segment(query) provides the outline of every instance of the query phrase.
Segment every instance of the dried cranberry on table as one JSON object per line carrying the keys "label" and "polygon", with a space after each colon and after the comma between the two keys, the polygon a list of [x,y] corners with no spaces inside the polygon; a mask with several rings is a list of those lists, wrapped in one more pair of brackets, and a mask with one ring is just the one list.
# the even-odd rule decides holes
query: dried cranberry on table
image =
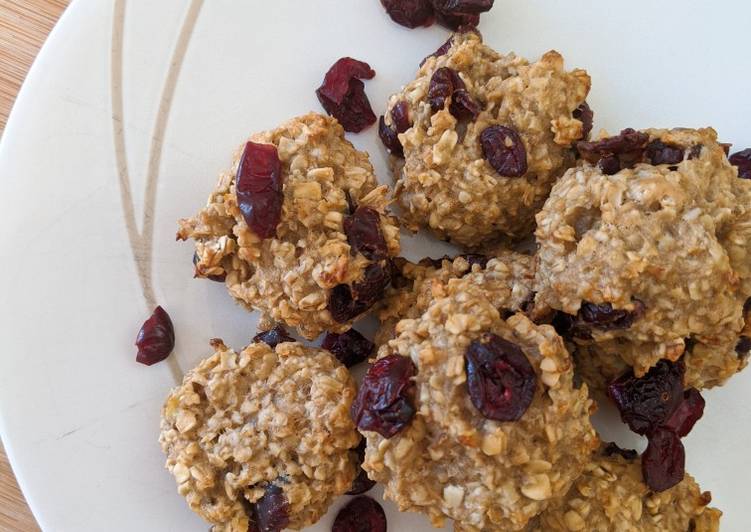
{"label": "dried cranberry on table", "polygon": [[296,340],[289,335],[285,328],[280,325],[276,325],[271,329],[258,334],[253,337],[253,342],[263,342],[273,349],[280,343],[295,342]]}
{"label": "dried cranberry on table", "polygon": [[332,532],[387,532],[387,526],[386,515],[380,504],[371,498],[366,496],[358,496],[353,499],[344,507],[338,513],[331,528]]}
{"label": "dried cranberry on table", "polygon": [[388,257],[388,250],[387,245],[382,233],[380,219],[380,214],[372,208],[360,206],[356,209],[354,213],[345,217],[343,225],[347,240],[354,252],[359,252],[371,261],[378,261]]}
{"label": "dried cranberry on table", "polygon": [[649,435],[647,450],[642,454],[642,472],[644,480],[648,487],[657,492],[666,490],[674,486],[683,480],[685,472],[685,449],[677,434],[670,430],[659,428]]}
{"label": "dried cranberry on table", "polygon": [[349,368],[354,366],[364,361],[374,353],[375,345],[356,330],[350,328],[350,330],[340,334],[330,332],[326,334],[322,342],[321,347],[329,351],[343,364]]}
{"label": "dried cranberry on table", "polygon": [[525,146],[519,134],[512,128],[500,125],[496,125],[487,127],[479,136],[484,157],[500,176],[507,177],[522,177],[527,171],[527,154]]}
{"label": "dried cranberry on table", "polygon": [[751,179],[751,148],[749,148],[735,153],[728,158],[729,162],[738,168],[738,177],[745,179]]}
{"label": "dried cranberry on table", "polygon": [[361,79],[371,79],[375,76],[375,72],[367,63],[347,57],[338,60],[329,70],[325,76],[323,83],[316,91],[319,100],[328,114],[336,118],[347,132],[359,132],[376,122],[376,117],[372,110],[370,103],[364,91],[364,85]]}
{"label": "dried cranberry on table", "polygon": [[276,235],[276,229],[281,218],[283,199],[283,186],[281,172],[281,165],[276,147],[270,144],[261,144],[249,141],[245,147],[238,166],[236,181],[236,193],[238,206],[248,227],[258,236],[265,239]]}
{"label": "dried cranberry on table", "polygon": [[377,483],[369,478],[366,471],[362,468],[362,464],[364,461],[366,446],[366,441],[363,439],[355,450],[358,457],[358,473],[354,481],[350,490],[345,493],[348,495],[360,495],[370,490]]}
{"label": "dried cranberry on table", "polygon": [[519,420],[532,403],[537,384],[536,373],[523,351],[517,345],[491,333],[485,333],[478,339],[472,341],[465,354],[467,385],[471,401],[485,418],[500,421],[514,421]]}
{"label": "dried cranberry on table", "polygon": [[167,358],[174,348],[175,342],[175,336],[173,324],[168,314],[161,306],[157,306],[150,317],[144,322],[138,333],[135,344],[138,348],[136,359],[137,362],[150,366]]}
{"label": "dried cranberry on table", "polygon": [[469,27],[475,27],[479,24],[480,14],[489,11],[493,6],[495,0],[431,0],[433,6],[435,10],[436,18],[439,24],[455,31]]}
{"label": "dried cranberry on table", "polygon": [[381,0],[381,3],[392,20],[401,25],[411,29],[423,26],[429,26],[433,23],[434,17],[434,12],[430,0]]}
{"label": "dried cranberry on table", "polygon": [[412,419],[416,411],[414,404],[415,385],[412,379],[416,374],[417,370],[410,358],[397,355],[389,355],[376,361],[369,369],[363,379],[351,409],[352,417],[360,431],[374,431],[386,438],[391,438],[405,428]]}
{"label": "dried cranberry on table", "polygon": [[683,399],[683,379],[685,372],[685,366],[682,360],[675,362],[661,360],[642,377],[638,379],[631,370],[608,385],[608,395],[615,403],[621,415],[622,420],[627,424],[632,431],[642,435],[648,434],[663,424],[678,407]]}

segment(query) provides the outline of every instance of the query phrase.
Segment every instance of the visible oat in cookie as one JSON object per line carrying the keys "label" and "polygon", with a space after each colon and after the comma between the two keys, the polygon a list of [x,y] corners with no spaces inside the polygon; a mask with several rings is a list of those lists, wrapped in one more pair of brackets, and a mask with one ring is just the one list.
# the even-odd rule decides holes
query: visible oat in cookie
{"label": "visible oat in cookie", "polygon": [[[195,239],[197,256],[195,267],[196,277],[224,278],[230,294],[247,308],[262,311],[265,322],[279,321],[296,328],[304,337],[312,339],[325,330],[344,332],[359,315],[367,311],[382,294],[388,282],[386,259],[399,253],[399,231],[396,222],[386,212],[388,187],[378,185],[366,153],[358,151],[344,138],[341,126],[333,119],[312,113],[287,122],[275,130],[252,135],[251,139],[255,144],[275,146],[280,163],[283,200],[280,220],[272,237],[261,237],[248,227],[246,217],[238,204],[236,185],[240,153],[235,158],[233,169],[222,174],[206,206],[193,218],[180,220],[178,239]],[[366,229],[378,240],[378,253],[374,255],[354,245],[347,223],[349,217],[363,213],[374,226]]]}
{"label": "visible oat in cookie", "polygon": [[583,475],[577,479],[565,497],[535,519],[528,528],[528,532],[580,531],[603,532],[657,532],[672,531],[715,532],[719,530],[720,511],[707,506],[711,501],[711,493],[702,491],[689,474],[677,485],[666,491],[655,493],[646,486],[642,480],[640,461],[635,455],[627,452],[605,452],[612,448],[612,444],[600,452],[585,469]]}
{"label": "visible oat in cookie", "polygon": [[170,393],[162,412],[160,443],[167,457],[167,467],[176,479],[179,493],[185,497],[191,509],[214,525],[214,532],[248,532],[251,521],[264,530],[299,529],[313,524],[324,514],[335,498],[349,490],[357,473],[357,445],[360,439],[349,415],[349,408],[355,394],[355,384],[345,367],[326,351],[291,342],[279,343],[274,350],[263,342],[253,343],[237,354],[218,339],[212,342],[215,353],[186,374],[182,384]]}
{"label": "visible oat in cookie", "polygon": [[[637,131],[625,130],[619,136],[579,146],[587,161],[561,178],[537,217],[539,254],[537,302],[563,312],[570,335],[579,343],[596,342],[596,346],[588,351],[617,354],[640,377],[661,358],[675,361],[685,354],[688,384],[699,388],[717,385],[745,366],[746,358],[733,352],[745,326],[743,306],[751,294],[751,182],[738,178],[737,169],[730,165],[713,129],[678,129]],[[604,355],[597,362],[608,372],[621,364]]]}
{"label": "visible oat in cookie", "polygon": [[[404,388],[398,399],[407,401],[399,411],[414,409],[414,415],[385,436],[368,429],[364,466],[370,477],[385,484],[385,496],[395,501],[400,509],[425,513],[437,527],[447,519],[455,519],[457,528],[470,531],[520,530],[558,494],[565,493],[584,467],[598,442],[588,417],[593,406],[585,387],[574,389],[572,364],[561,339],[550,326],[537,326],[520,312],[506,319],[470,277],[449,280],[442,297],[436,297],[421,316],[400,321],[396,326],[396,337],[380,347],[379,361],[408,357],[414,365],[414,389]],[[504,394],[482,395],[500,384],[510,386]],[[533,385],[530,403],[525,400],[530,375]],[[534,374],[529,375],[519,357],[525,358]],[[513,374],[497,374],[498,381],[490,374],[512,370]],[[515,421],[498,421],[494,418],[519,418]],[[378,408],[368,413],[378,417]]]}
{"label": "visible oat in cookie", "polygon": [[561,55],[552,51],[533,64],[512,54],[501,55],[482,43],[481,37],[475,32],[455,33],[445,54],[427,58],[414,80],[389,99],[380,134],[393,154],[392,164],[396,182],[395,192],[406,222],[413,230],[425,225],[439,236],[466,247],[477,248],[503,236],[522,237],[530,234],[534,227],[534,215],[546,198],[554,181],[574,162],[573,143],[585,137],[585,125],[573,115],[584,102],[590,88],[590,78],[584,70],[565,71]]}
{"label": "visible oat in cookie", "polygon": [[498,310],[513,311],[521,310],[533,299],[534,269],[534,257],[508,251],[496,251],[495,256],[461,255],[454,258],[432,259],[425,259],[416,264],[405,261],[397,261],[399,280],[389,289],[378,313],[381,326],[376,336],[376,342],[379,346],[394,337],[396,324],[402,319],[419,317],[423,314],[435,297],[442,297],[450,280],[464,278],[483,288],[485,297],[489,298]]}

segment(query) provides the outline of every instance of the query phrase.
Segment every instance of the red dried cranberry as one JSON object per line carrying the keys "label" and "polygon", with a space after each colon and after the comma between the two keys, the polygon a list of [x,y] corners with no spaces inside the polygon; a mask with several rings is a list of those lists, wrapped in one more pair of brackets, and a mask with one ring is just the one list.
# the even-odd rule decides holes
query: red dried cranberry
{"label": "red dried cranberry", "polygon": [[745,336],[741,336],[735,348],[738,358],[747,358],[751,352],[751,337]]}
{"label": "red dried cranberry", "polygon": [[281,488],[275,485],[271,484],[266,487],[264,495],[254,504],[255,524],[259,532],[280,532],[289,525],[289,503]]}
{"label": "red dried cranberry", "polygon": [[576,338],[588,340],[592,339],[589,326],[582,324],[580,320],[575,316],[559,311],[557,311],[553,317],[551,324],[559,335],[565,338]]}
{"label": "red dried cranberry", "polygon": [[583,123],[582,131],[582,138],[587,139],[593,128],[593,123],[594,113],[586,101],[573,111],[573,117]]}
{"label": "red dried cranberry", "polygon": [[458,89],[464,89],[465,85],[457,73],[452,69],[448,67],[441,67],[434,72],[429,83],[428,96],[428,101],[434,113],[444,109],[446,100]]}
{"label": "red dried cranberry", "polygon": [[348,212],[350,215],[354,213],[355,212],[357,208],[357,204],[348,190],[345,190],[345,197],[347,204],[348,208]]}
{"label": "red dried cranberry", "polygon": [[615,164],[612,160],[604,163],[610,175],[624,168],[629,168],[643,159],[646,146],[649,140],[648,134],[629,128],[621,131],[619,135],[596,141],[579,141],[576,146],[580,155],[590,163],[595,164],[606,158],[618,157],[618,170],[613,171]]}
{"label": "red dried cranberry", "polygon": [[[226,278],[226,272],[220,275],[209,275],[204,277],[210,280],[217,282],[224,282]],[[201,276],[198,270],[197,266],[200,261],[200,258],[197,252],[193,255],[193,263],[196,270],[195,277]]]}
{"label": "red dried cranberry", "polygon": [[332,526],[332,532],[387,532],[387,526],[386,516],[380,504],[371,498],[366,496],[360,496],[353,499],[344,507],[339,512],[336,517]]}
{"label": "red dried cranberry", "polygon": [[480,107],[473,99],[469,93],[464,89],[460,89],[454,91],[449,109],[452,115],[459,120],[474,120],[480,112]]}
{"label": "red dried cranberry", "polygon": [[281,166],[276,147],[270,144],[260,144],[249,141],[245,147],[239,163],[236,179],[236,194],[239,208],[248,227],[261,238],[268,238],[276,235],[276,229],[281,217],[283,200]]}
{"label": "red dried cranberry", "polygon": [[295,342],[296,340],[289,335],[284,327],[277,325],[271,329],[258,334],[253,337],[253,342],[261,342],[265,343],[273,349],[280,343]]}
{"label": "red dried cranberry", "polygon": [[602,158],[598,161],[597,165],[604,175],[613,175],[617,173],[621,170],[621,165],[620,161],[618,157],[614,155],[610,155]]}
{"label": "red dried cranberry", "polygon": [[352,215],[346,217],[343,224],[345,234],[353,252],[359,252],[370,260],[377,261],[388,257],[388,249],[381,230],[380,219],[379,213],[372,208],[359,206]]}
{"label": "red dried cranberry", "polygon": [[409,106],[407,102],[402,100],[395,104],[391,111],[391,115],[392,123],[395,125],[397,133],[402,133],[408,130],[412,125],[409,114]]}
{"label": "red dried cranberry", "polygon": [[373,263],[366,268],[362,279],[351,286],[344,284],[336,285],[330,292],[327,308],[336,322],[344,323],[354,318],[368,309],[379,300],[383,298],[385,289],[389,285],[390,275],[379,263]]}
{"label": "red dried cranberry", "polygon": [[360,495],[370,490],[377,483],[369,478],[366,471],[362,468],[362,464],[364,461],[366,445],[366,441],[363,439],[355,450],[358,457],[358,474],[354,481],[350,490],[345,494],[350,495]]}
{"label": "red dried cranberry", "polygon": [[691,430],[697,421],[702,417],[704,409],[705,402],[699,391],[694,388],[685,391],[681,402],[662,427],[674,432],[680,437],[685,437]]}
{"label": "red dried cranberry", "polygon": [[525,146],[519,134],[512,128],[499,125],[487,127],[480,135],[481,144],[484,157],[499,175],[506,177],[522,177],[527,171],[527,154]]}
{"label": "red dried cranberry", "polygon": [[346,131],[357,132],[376,122],[376,117],[364,92],[364,85],[361,79],[372,79],[376,74],[368,64],[348,57],[340,59],[330,68],[325,77],[323,83],[316,91],[319,101],[327,112],[338,120]]}
{"label": "red dried cranberry", "polygon": [[670,430],[658,428],[649,437],[649,442],[647,448],[642,456],[642,471],[645,483],[656,492],[667,490],[682,481],[685,471],[685,450],[678,436]]}
{"label": "red dried cranberry", "polygon": [[416,373],[416,369],[410,358],[397,355],[390,355],[376,361],[369,369],[363,379],[351,409],[352,417],[360,431],[374,431],[386,438],[391,438],[405,428],[415,414],[414,399],[414,383],[412,379]]}
{"label": "red dried cranberry", "polygon": [[480,18],[480,14],[464,14],[458,13],[454,14],[448,13],[444,13],[440,11],[435,12],[436,21],[441,25],[453,31],[460,32],[475,28],[479,24]]}
{"label": "red dried cranberry", "polygon": [[447,54],[451,47],[452,43],[452,37],[448,37],[450,38],[443,44],[434,52],[426,57],[419,63],[420,68],[429,58],[434,57],[439,57]]}
{"label": "red dried cranberry", "polygon": [[433,21],[433,9],[429,0],[381,0],[382,4],[393,21],[408,28],[415,28],[421,26],[430,26]]}
{"label": "red dried cranberry", "polygon": [[479,339],[472,341],[465,354],[467,384],[471,401],[484,417],[499,421],[515,421],[521,418],[533,400],[537,380],[535,372],[522,350],[516,345],[492,333],[485,333]]}
{"label": "red dried cranberry", "polygon": [[138,348],[136,359],[137,362],[150,366],[167,358],[174,348],[175,342],[175,335],[172,322],[168,314],[161,306],[157,306],[150,317],[144,322],[138,333],[135,344]]}
{"label": "red dried cranberry", "polygon": [[657,139],[649,143],[646,147],[646,155],[652,165],[658,165],[662,164],[675,165],[683,161],[684,156],[684,152],[683,148],[663,143],[661,140]]}
{"label": "red dried cranberry", "polygon": [[431,0],[434,9],[446,14],[478,14],[489,11],[493,6],[495,0]]}
{"label": "red dried cranberry", "polygon": [[604,330],[611,330],[626,329],[632,326],[634,321],[642,317],[645,310],[644,304],[638,300],[633,300],[634,309],[630,311],[623,309],[614,309],[611,303],[596,304],[587,302],[583,302],[578,314],[579,318],[586,323],[597,329]]}
{"label": "red dried cranberry", "polygon": [[374,351],[375,345],[356,330],[352,329],[341,334],[329,332],[328,331],[320,347],[329,351],[343,364],[349,368],[354,366],[366,360]]}
{"label": "red dried cranberry", "polygon": [[738,177],[746,179],[751,179],[751,148],[749,148],[735,153],[728,158],[729,162],[737,167],[738,167]]}
{"label": "red dried cranberry", "polygon": [[604,456],[611,456],[617,454],[627,460],[632,461],[638,457],[638,453],[632,449],[623,449],[613,442],[609,442],[603,451]]}
{"label": "red dried cranberry", "polygon": [[608,387],[608,394],[615,403],[621,415],[621,419],[635,432],[642,435],[650,433],[663,424],[673,413],[679,405],[683,398],[683,379],[685,371],[685,366],[682,360],[674,363],[667,360],[661,360],[641,378],[636,378],[633,371],[629,371],[611,383]]}
{"label": "red dried cranberry", "polygon": [[384,116],[379,117],[378,134],[381,141],[386,148],[392,155],[400,157],[403,156],[403,147],[400,142],[396,130],[386,124]]}

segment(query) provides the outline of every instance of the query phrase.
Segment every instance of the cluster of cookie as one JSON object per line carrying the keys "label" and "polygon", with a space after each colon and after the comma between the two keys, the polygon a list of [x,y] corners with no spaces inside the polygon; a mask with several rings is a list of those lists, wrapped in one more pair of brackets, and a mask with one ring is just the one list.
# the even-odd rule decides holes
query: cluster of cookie
{"label": "cluster of cookie", "polygon": [[[191,371],[166,400],[161,439],[168,466],[192,509],[223,531],[300,529],[317,521],[336,497],[353,489],[359,494],[377,480],[401,510],[422,512],[438,527],[450,518],[460,531],[545,530],[717,530],[720,514],[683,469],[682,438],[701,414],[700,388],[718,385],[745,366],[751,344],[751,180],[740,179],[713,130],[625,130],[618,136],[589,140],[593,115],[585,101],[591,81],[583,70],[565,71],[561,55],[551,51],[535,62],[493,51],[476,32],[458,33],[422,64],[415,79],[390,99],[379,130],[390,154],[403,227],[424,228],[466,249],[468,254],[414,264],[400,258],[399,222],[387,212],[388,189],[378,185],[367,156],[346,141],[338,121],[312,113],[250,138],[197,216],[181,221],[178,237],[196,241],[195,275],[223,281],[238,302],[261,312],[264,329],[281,322],[310,340],[329,330],[324,348],[306,347],[277,330],[237,353],[215,341],[215,354]],[[608,391],[630,427],[651,439],[644,457],[600,442],[590,422],[596,391]],[[359,388],[339,360],[358,361],[371,353],[361,336],[350,346],[352,323],[370,312],[379,316],[378,351]],[[521,253],[518,243],[535,233],[531,252]]]}

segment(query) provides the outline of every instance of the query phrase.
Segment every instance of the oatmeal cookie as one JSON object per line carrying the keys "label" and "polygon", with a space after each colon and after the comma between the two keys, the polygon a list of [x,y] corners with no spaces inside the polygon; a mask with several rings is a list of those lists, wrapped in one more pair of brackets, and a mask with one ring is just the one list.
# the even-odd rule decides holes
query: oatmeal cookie
{"label": "oatmeal cookie", "polygon": [[215,532],[248,532],[250,520],[298,529],[311,525],[321,517],[335,498],[349,490],[357,471],[356,447],[360,439],[348,412],[355,393],[355,383],[347,370],[328,351],[305,347],[295,342],[279,343],[274,350],[264,342],[253,343],[237,354],[218,340],[212,340],[215,353],[186,374],[182,384],[169,394],[162,411],[160,444],[167,457],[166,465],[177,481],[179,493],[185,497],[192,510],[214,525]]}
{"label": "oatmeal cookie", "polygon": [[494,256],[470,255],[461,255],[453,258],[433,259],[424,259],[416,264],[403,260],[395,262],[399,271],[393,275],[394,281],[380,307],[378,314],[381,325],[375,339],[377,345],[381,345],[394,337],[396,323],[402,319],[408,318],[413,319],[421,316],[435,297],[445,296],[445,288],[451,279],[464,279],[483,288],[486,296],[498,310],[518,311],[522,309],[533,299],[534,267],[534,257],[508,251],[497,251]]}
{"label": "oatmeal cookie", "polygon": [[[585,385],[576,390],[572,383],[572,364],[560,337],[547,325],[537,326],[520,312],[505,319],[480,287],[465,278],[450,280],[445,290],[446,296],[435,299],[421,317],[401,320],[396,326],[397,337],[381,347],[379,357],[366,376],[353,406],[353,414],[368,443],[363,467],[373,479],[385,484],[385,496],[397,503],[400,509],[425,513],[437,527],[448,517],[468,531],[520,530],[558,494],[566,492],[599,443],[588,418],[593,407]],[[411,384],[389,382],[400,375],[413,376]],[[371,394],[376,402],[368,406]]]}
{"label": "oatmeal cookie", "polygon": [[613,445],[603,448],[586,468],[582,476],[578,478],[563,500],[537,517],[528,528],[529,532],[572,531],[615,532],[715,532],[719,530],[720,511],[706,506],[712,501],[710,492],[702,492],[693,478],[689,474],[673,488],[657,493],[649,489],[642,480],[641,462],[634,452],[612,453]]}
{"label": "oatmeal cookie", "polygon": [[177,238],[196,240],[195,273],[197,277],[224,279],[230,294],[247,308],[261,310],[266,323],[277,320],[295,328],[310,340],[325,330],[343,332],[381,296],[388,281],[384,260],[399,253],[399,231],[395,220],[386,214],[387,187],[378,185],[367,154],[356,150],[344,137],[344,130],[334,119],[311,113],[291,120],[274,130],[253,135],[250,140],[263,146],[273,145],[277,154],[280,173],[280,218],[272,236],[263,238],[250,228],[237,193],[237,178],[243,155],[243,148],[236,153],[232,169],[222,174],[205,207],[193,218],[180,220]]}
{"label": "oatmeal cookie", "polygon": [[737,169],[730,165],[713,129],[624,130],[620,135],[595,142],[578,143],[585,162],[568,172],[557,182],[537,219],[538,258],[536,302],[567,314],[557,317],[568,321],[569,334],[582,343],[618,340],[617,348],[610,346],[640,377],[662,357],[674,361],[686,353],[687,371],[698,386],[719,384],[746,364],[730,346],[737,343],[744,327],[743,305],[751,295],[751,182],[738,178]]}
{"label": "oatmeal cookie", "polygon": [[584,70],[565,71],[563,58],[554,50],[532,64],[513,54],[501,55],[484,44],[478,33],[455,33],[445,54],[429,57],[419,69],[416,79],[390,98],[381,128],[382,138],[393,137],[390,142],[384,141],[395,156],[391,158],[396,182],[395,195],[403,210],[404,220],[413,230],[425,225],[440,237],[469,248],[478,248],[501,236],[524,237],[534,230],[534,215],[546,198],[554,181],[575,162],[572,143],[585,137],[591,127],[591,115],[586,119],[580,115],[590,87],[590,78]]}

